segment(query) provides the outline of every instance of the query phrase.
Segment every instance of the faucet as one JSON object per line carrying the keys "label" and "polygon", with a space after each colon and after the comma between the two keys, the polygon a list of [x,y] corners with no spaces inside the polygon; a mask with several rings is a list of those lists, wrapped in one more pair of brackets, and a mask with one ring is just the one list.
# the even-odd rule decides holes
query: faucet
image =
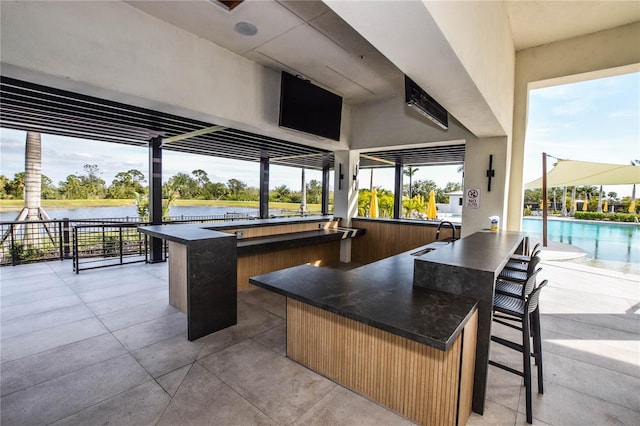
{"label": "faucet", "polygon": [[440,232],[443,225],[447,224],[451,227],[452,231],[452,234],[451,241],[455,241],[456,240],[455,235],[455,227],[451,222],[447,221],[442,221],[438,226],[436,232],[435,239],[438,240],[439,238]]}

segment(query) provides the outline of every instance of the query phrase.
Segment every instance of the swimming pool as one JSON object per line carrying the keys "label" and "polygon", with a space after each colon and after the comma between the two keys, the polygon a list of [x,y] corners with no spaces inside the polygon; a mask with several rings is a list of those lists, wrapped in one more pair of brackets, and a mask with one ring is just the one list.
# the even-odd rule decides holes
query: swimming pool
{"label": "swimming pool", "polygon": [[[549,219],[547,227],[548,240],[570,244],[580,248],[587,252],[589,257],[596,259],[630,263],[640,263],[640,226],[633,224],[622,224],[602,222],[571,220],[557,220]],[[535,237],[542,238],[542,220],[538,218],[524,218],[522,230],[529,233]]]}

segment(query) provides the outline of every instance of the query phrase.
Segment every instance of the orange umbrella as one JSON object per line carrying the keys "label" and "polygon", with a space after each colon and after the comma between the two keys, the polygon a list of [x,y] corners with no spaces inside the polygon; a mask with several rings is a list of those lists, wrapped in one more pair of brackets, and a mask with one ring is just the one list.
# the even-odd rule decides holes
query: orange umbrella
{"label": "orange umbrella", "polygon": [[603,211],[606,212],[608,211],[608,202],[605,200],[603,204]]}
{"label": "orange umbrella", "polygon": [[583,203],[582,210],[582,211],[586,212],[588,209],[588,202],[586,198]]}

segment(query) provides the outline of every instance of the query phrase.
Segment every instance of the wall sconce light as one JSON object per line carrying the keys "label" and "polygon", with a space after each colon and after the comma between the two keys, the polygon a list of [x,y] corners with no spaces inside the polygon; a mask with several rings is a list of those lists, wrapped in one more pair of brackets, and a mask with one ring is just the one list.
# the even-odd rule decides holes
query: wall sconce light
{"label": "wall sconce light", "polygon": [[338,174],[339,180],[339,185],[338,189],[341,190],[342,190],[342,182],[344,178],[344,175],[342,171],[342,164],[339,164],[339,176]]}
{"label": "wall sconce light", "polygon": [[355,167],[353,177],[353,181],[357,181],[359,170],[359,164],[356,164]]}
{"label": "wall sconce light", "polygon": [[490,155],[489,158],[489,168],[486,172],[486,176],[488,179],[488,190],[486,191],[490,192],[491,190],[491,179],[496,176],[495,175],[495,171],[492,166],[493,156],[494,155]]}

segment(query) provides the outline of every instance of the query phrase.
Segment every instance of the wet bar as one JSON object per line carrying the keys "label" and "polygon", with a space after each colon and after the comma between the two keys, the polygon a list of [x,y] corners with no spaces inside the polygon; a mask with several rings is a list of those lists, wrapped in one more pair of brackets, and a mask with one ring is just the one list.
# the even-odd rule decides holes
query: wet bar
{"label": "wet bar", "polygon": [[525,233],[502,231],[481,231],[446,245],[439,246],[434,250],[416,258],[414,269],[414,286],[472,297],[478,300],[479,317],[478,322],[478,338],[474,386],[473,411],[482,414],[484,410],[491,328],[493,297],[496,278],[511,256],[517,251],[521,251],[525,240]]}
{"label": "wet bar", "polygon": [[274,291],[287,297],[287,356],[305,366],[422,424],[465,425],[471,410],[477,317],[477,301],[472,298],[413,286],[413,265],[415,258],[412,250],[348,271],[303,265],[250,278],[252,284]]}
{"label": "wet bar", "polygon": [[194,340],[237,323],[237,292],[249,288],[249,276],[310,262],[319,266],[339,261],[340,241],[346,238],[352,238],[363,234],[365,230],[338,228],[339,220],[330,216],[317,216],[309,218],[291,218],[260,220],[252,220],[199,224],[166,225],[138,227],[139,232],[168,241],[169,285],[169,303],[187,315],[189,340]]}

